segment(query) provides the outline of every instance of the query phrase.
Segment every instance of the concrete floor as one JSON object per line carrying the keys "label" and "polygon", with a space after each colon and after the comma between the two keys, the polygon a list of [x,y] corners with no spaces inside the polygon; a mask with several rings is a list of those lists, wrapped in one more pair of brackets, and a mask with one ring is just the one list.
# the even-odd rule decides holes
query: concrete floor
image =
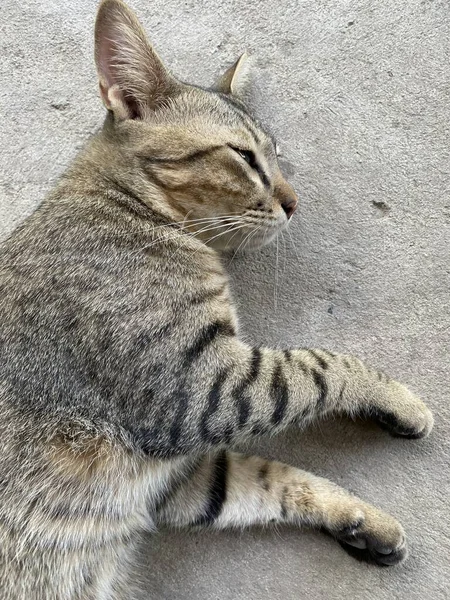
{"label": "concrete floor", "polygon": [[[285,529],[201,534],[160,534],[146,542],[142,558],[143,598],[221,600],[273,598],[327,600],[450,599],[449,497],[450,493],[450,379],[448,365],[450,342],[449,292],[450,276],[450,72],[448,3],[444,0],[288,0],[272,2],[242,0],[206,2],[166,0],[132,0],[162,58],[183,78],[205,85],[246,47],[255,55],[255,96],[259,114],[275,133],[284,152],[284,168],[302,200],[289,233],[279,242],[278,259],[275,245],[232,264],[233,283],[245,338],[255,343],[284,346],[313,345],[356,354],[408,384],[428,401],[436,416],[436,429],[429,440],[414,442],[392,439],[370,424],[344,422],[324,423],[300,437],[295,431],[259,446],[258,451],[327,476],[400,518],[410,538],[411,558],[402,568],[380,569],[356,563],[331,541],[318,534]],[[1,236],[6,236],[41,200],[79,148],[100,123],[104,112],[97,97],[92,52],[92,31],[96,2],[92,0],[2,0],[0,28],[0,218]]]}

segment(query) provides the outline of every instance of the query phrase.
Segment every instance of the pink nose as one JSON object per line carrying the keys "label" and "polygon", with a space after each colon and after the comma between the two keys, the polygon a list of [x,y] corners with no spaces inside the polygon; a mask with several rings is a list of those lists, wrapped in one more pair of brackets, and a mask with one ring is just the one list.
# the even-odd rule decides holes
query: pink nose
{"label": "pink nose", "polygon": [[298,199],[296,194],[292,186],[282,177],[280,172],[280,176],[275,187],[275,196],[278,200],[282,208],[286,215],[288,220],[291,218],[296,209],[298,203]]}
{"label": "pink nose", "polygon": [[295,211],[298,203],[297,198],[291,198],[293,197],[289,198],[286,198],[286,199],[282,201],[281,205],[288,219],[290,219]]}

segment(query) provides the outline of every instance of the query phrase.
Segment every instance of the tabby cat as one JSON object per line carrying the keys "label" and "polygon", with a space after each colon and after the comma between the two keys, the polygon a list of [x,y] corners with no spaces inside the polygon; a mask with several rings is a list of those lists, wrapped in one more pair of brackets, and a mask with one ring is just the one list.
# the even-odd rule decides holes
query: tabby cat
{"label": "tabby cat", "polygon": [[212,90],[181,83],[166,70],[133,13],[121,0],[104,0],[98,11],[95,34],[95,55],[101,95],[108,112],[103,128],[91,140],[40,207],[0,247],[1,324],[0,399],[0,597],[4,600],[132,599],[126,578],[141,532],[163,525],[223,528],[256,524],[287,523],[324,529],[352,554],[380,565],[395,565],[406,557],[405,535],[396,520],[328,481],[287,465],[231,451],[237,443],[280,432],[289,426],[301,428],[321,416],[344,415],[369,417],[398,437],[419,438],[429,435],[434,419],[425,405],[402,385],[353,358],[324,350],[256,348],[240,341],[227,275],[221,261],[221,250],[262,246],[285,228],[297,205],[296,195],[279,170],[274,142],[251,116],[241,97],[246,78],[245,56],[229,69]]}

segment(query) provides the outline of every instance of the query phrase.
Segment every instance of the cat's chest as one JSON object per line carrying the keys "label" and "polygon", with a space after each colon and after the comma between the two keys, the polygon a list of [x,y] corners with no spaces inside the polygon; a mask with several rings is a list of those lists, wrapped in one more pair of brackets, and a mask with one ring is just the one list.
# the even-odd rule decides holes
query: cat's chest
{"label": "cat's chest", "polygon": [[199,256],[194,252],[190,254],[184,253],[157,260],[153,257],[142,263],[133,275],[132,281],[123,281],[126,288],[125,293],[108,295],[115,301],[121,296],[127,298],[130,305],[134,305],[144,321],[156,324],[171,323],[172,327],[182,328],[186,326],[190,329],[212,320],[227,321],[237,326],[237,319],[230,289],[229,277],[218,258],[213,254],[207,253]]}

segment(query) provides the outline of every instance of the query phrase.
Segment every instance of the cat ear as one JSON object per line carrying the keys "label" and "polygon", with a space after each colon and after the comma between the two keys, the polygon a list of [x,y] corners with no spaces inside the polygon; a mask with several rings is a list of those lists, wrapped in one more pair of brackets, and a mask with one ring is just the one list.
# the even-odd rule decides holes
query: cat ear
{"label": "cat ear", "polygon": [[145,113],[156,108],[176,90],[178,83],[166,69],[149,42],[144,31],[132,10],[120,0],[103,0],[98,10],[95,27],[95,60],[98,73],[101,96],[106,107],[113,112],[118,120],[142,118]]}
{"label": "cat ear", "polygon": [[225,94],[233,95],[237,97],[244,97],[248,89],[250,82],[250,61],[248,53],[245,51],[238,59],[222,76],[216,84],[214,88],[218,91]]}

